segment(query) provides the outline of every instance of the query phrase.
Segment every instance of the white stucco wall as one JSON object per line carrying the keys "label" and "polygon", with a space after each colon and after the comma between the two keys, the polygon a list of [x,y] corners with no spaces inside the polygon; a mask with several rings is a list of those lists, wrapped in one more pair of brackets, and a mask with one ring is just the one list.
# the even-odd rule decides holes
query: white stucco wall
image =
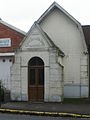
{"label": "white stucco wall", "polygon": [[50,61],[50,79],[49,83],[50,81],[49,85],[50,83],[49,88],[50,92],[49,97],[50,101],[57,102],[58,102],[62,101],[63,93],[63,81],[64,83],[63,78],[63,66],[61,66],[61,65],[58,61],[58,54],[57,56],[56,51],[51,50],[49,55]]}
{"label": "white stucco wall", "polygon": [[65,53],[65,57],[58,56],[58,54],[57,49],[51,46],[47,40],[37,28],[36,26],[33,26],[29,33],[28,34],[25,40],[18,51],[16,52],[15,59],[15,63],[11,69],[11,94],[12,100],[23,100],[27,101],[28,99],[28,63],[31,58],[36,56],[41,58],[44,62],[45,66],[45,73],[44,96],[44,101],[47,101],[60,102],[62,98],[62,97],[64,93],[64,97],[70,97],[74,98],[81,97],[88,97],[88,59],[87,54],[84,54],[84,48],[85,42],[83,45],[83,40],[80,29],[77,27],[80,27],[75,22],[70,19],[64,14],[57,9],[53,9],[55,10],[49,14],[48,15],[40,24],[40,25],[44,32],[46,32],[51,39],[55,44],[57,46]]}
{"label": "white stucco wall", "polygon": [[[44,71],[45,76],[44,89],[44,101],[49,101],[56,102],[54,101],[60,102],[62,99],[62,90],[63,92],[62,83],[62,67],[57,63],[56,62],[54,53],[48,54],[50,53],[46,51],[42,52],[36,52],[30,51],[32,52],[23,52],[19,54],[18,53],[18,57],[16,54],[16,59],[19,61],[20,58],[20,64],[15,62],[15,63],[12,68],[11,71],[12,75],[10,76],[12,76],[11,81],[12,79],[12,87],[11,92],[12,100],[20,100],[27,101],[28,99],[28,63],[31,58],[36,56],[41,58],[44,62],[44,66],[45,72]],[[50,63],[50,61],[52,57],[52,61]],[[17,73],[14,72],[17,70]]]}
{"label": "white stucco wall", "polygon": [[[23,44],[20,49],[20,51],[17,51],[17,52],[15,56],[15,63],[13,65],[11,69],[11,87],[12,85],[11,92],[11,96],[12,100],[17,100],[28,101],[28,63],[31,58],[36,57],[40,57],[44,62],[44,72],[45,76],[44,81],[44,101],[59,102],[62,100],[63,91],[62,82],[62,66],[59,65],[57,61],[58,53],[56,49],[54,48],[50,48],[50,47],[47,42],[43,37],[37,28],[35,28],[37,27],[33,28],[31,32]],[[14,71],[18,70],[17,71],[17,72]]]}
{"label": "white stucco wall", "polygon": [[[88,60],[87,55],[86,55],[83,53],[84,51],[83,38],[82,40],[81,32],[76,24],[64,14],[57,9],[54,9],[53,12],[52,12],[48,15],[47,16],[43,21],[41,21],[40,25],[44,31],[48,34],[54,43],[65,53],[65,57],[63,58],[64,70],[64,83],[65,87],[64,92],[64,96],[69,97],[81,97],[80,89],[81,86],[79,85],[86,86],[86,93],[82,96],[84,97],[88,96],[88,75],[83,74],[84,77],[83,80],[81,78],[81,72],[82,66],[81,66],[83,58],[84,60],[85,60],[86,66],[86,72],[88,69]],[[79,91],[77,92],[75,92],[75,90],[78,86]],[[86,75],[87,78],[85,78]],[[75,88],[74,91],[73,88]],[[83,82],[84,80],[84,84]],[[72,87],[73,85],[74,87]]]}
{"label": "white stucco wall", "polygon": [[10,90],[10,68],[12,65],[12,57],[6,57],[2,56],[4,57],[0,57],[0,79],[2,83],[3,87],[5,87],[5,89]]}

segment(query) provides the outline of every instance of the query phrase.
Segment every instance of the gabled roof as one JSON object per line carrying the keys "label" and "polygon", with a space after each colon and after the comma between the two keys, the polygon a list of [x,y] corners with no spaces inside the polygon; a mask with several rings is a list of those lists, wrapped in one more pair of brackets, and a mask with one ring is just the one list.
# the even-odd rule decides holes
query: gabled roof
{"label": "gabled roof", "polygon": [[54,48],[58,49],[59,52],[61,56],[64,56],[64,54],[53,42],[50,38],[42,29],[37,23],[36,21],[32,26],[31,28],[26,35],[22,41],[19,46],[19,49],[23,44],[24,42],[31,32],[33,27],[36,26],[40,32],[47,42],[51,47],[56,47]]}
{"label": "gabled roof", "polygon": [[84,36],[82,28],[80,23],[72,16],[58,4],[59,3],[54,2],[53,3],[41,16],[37,21],[38,25],[39,24],[43,21],[46,16],[52,12],[54,8],[57,8],[63,13],[76,24],[80,32],[82,39],[83,44],[84,52],[87,53],[87,46],[86,45]]}
{"label": "gabled roof", "polygon": [[55,8],[57,8],[61,11],[67,16],[75,23],[78,25],[79,24],[81,24],[72,16],[64,9],[57,3],[55,2],[53,2],[51,6],[45,11],[37,21],[37,23],[40,23],[51,11]]}
{"label": "gabled roof", "polygon": [[1,19],[0,18],[0,23],[12,29],[12,30],[16,30],[15,31],[20,33],[24,35],[26,35],[26,32],[23,31],[7,23]]}

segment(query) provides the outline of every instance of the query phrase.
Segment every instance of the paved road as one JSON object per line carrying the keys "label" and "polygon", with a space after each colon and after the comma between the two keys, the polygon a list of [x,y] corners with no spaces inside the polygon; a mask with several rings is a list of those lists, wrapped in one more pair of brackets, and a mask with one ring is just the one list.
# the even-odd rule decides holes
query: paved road
{"label": "paved road", "polygon": [[90,119],[86,119],[74,118],[67,118],[57,117],[53,117],[39,116],[34,116],[26,115],[12,114],[0,113],[0,120],[90,120]]}

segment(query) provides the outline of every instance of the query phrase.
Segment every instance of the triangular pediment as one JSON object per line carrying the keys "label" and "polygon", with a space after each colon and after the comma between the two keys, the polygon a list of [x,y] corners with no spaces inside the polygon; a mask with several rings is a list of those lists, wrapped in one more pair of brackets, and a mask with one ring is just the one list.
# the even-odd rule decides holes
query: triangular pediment
{"label": "triangular pediment", "polygon": [[45,43],[44,43],[42,38],[40,37],[37,38],[33,36],[34,37],[30,37],[29,40],[30,41],[26,41],[28,42],[24,45],[24,48],[38,48],[45,47]]}
{"label": "triangular pediment", "polygon": [[23,51],[24,50],[29,50],[30,48],[31,52],[33,50],[37,51],[35,50],[49,50],[50,48],[53,49],[51,48],[56,49],[57,49],[59,53],[63,56],[64,56],[64,54],[53,42],[47,34],[47,33],[44,32],[39,25],[35,22],[34,24],[29,31],[26,36],[20,44],[19,48]]}
{"label": "triangular pediment", "polygon": [[47,39],[42,31],[43,30],[39,30],[41,29],[35,24],[34,24],[31,29],[28,33],[23,41],[22,40],[21,47],[23,49],[36,48],[40,49],[38,48],[47,48],[51,46],[51,44],[49,40]]}
{"label": "triangular pediment", "polygon": [[39,39],[41,38],[36,38],[35,40],[34,38],[30,41],[29,46],[34,47],[40,46],[38,47],[43,46],[44,46],[44,42],[41,40]]}

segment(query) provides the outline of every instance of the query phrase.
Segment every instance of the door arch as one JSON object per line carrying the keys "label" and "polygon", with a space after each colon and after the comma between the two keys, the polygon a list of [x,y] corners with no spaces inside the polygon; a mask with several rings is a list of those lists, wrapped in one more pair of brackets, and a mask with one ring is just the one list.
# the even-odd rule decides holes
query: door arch
{"label": "door arch", "polygon": [[28,63],[28,97],[29,101],[43,101],[44,99],[44,63],[42,59],[38,57],[33,57],[33,59],[32,57]]}

